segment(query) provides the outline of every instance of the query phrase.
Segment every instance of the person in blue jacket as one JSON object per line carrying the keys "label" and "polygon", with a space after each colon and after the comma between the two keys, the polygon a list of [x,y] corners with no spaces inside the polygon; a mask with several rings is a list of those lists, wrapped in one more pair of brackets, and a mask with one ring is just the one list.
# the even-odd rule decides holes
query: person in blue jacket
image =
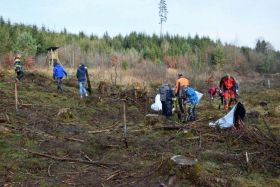
{"label": "person in blue jacket", "polygon": [[67,78],[67,74],[63,67],[58,63],[56,62],[54,62],[53,67],[53,78],[56,82],[57,88],[58,91],[63,92],[62,84],[62,80],[64,76],[64,74]]}
{"label": "person in blue jacket", "polygon": [[195,121],[196,119],[196,115],[195,111],[196,105],[197,105],[199,100],[198,101],[198,97],[194,89],[189,86],[187,86],[185,90],[186,96],[187,94],[187,98],[186,102],[189,104],[188,113],[188,119],[186,120],[191,121]]}
{"label": "person in blue jacket", "polygon": [[87,91],[85,87],[86,78],[87,68],[84,64],[82,64],[78,67],[77,71],[76,76],[78,80],[79,84],[79,90],[81,99],[82,98],[85,96],[87,97],[88,95]]}

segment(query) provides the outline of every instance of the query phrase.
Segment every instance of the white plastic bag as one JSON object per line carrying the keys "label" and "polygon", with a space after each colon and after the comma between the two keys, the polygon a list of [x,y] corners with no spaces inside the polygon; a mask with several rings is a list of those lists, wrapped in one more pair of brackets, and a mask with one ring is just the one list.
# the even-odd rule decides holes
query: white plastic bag
{"label": "white plastic bag", "polygon": [[201,98],[202,98],[203,94],[197,91],[194,92],[197,94],[198,100],[198,104]]}
{"label": "white plastic bag", "polygon": [[155,104],[154,102],[151,106],[151,109],[155,111],[161,111],[162,109],[162,104],[160,100],[160,94],[157,94],[155,98]]}
{"label": "white plastic bag", "polygon": [[236,104],[226,115],[215,122],[214,123],[212,122],[209,123],[209,126],[212,127],[219,126],[221,128],[229,128],[233,126],[234,124],[234,115],[236,108]]}

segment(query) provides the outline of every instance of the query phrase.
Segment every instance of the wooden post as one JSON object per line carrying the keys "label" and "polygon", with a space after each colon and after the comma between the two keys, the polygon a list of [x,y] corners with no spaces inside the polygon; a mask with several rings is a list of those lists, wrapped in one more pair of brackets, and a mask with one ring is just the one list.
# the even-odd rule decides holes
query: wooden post
{"label": "wooden post", "polygon": [[247,151],[245,154],[246,158],[246,163],[249,164],[249,159]]}
{"label": "wooden post", "polygon": [[73,59],[72,57],[73,62],[72,60],[72,66],[74,70],[75,67],[75,55],[73,50]]}
{"label": "wooden post", "polygon": [[115,65],[115,73],[114,84],[116,87],[117,81],[117,62]]}
{"label": "wooden post", "polygon": [[18,110],[18,95],[17,86],[17,82],[15,82],[15,106],[17,112]]}
{"label": "wooden post", "polygon": [[87,90],[91,96],[92,91],[90,79],[88,71],[88,69],[86,69],[86,73],[87,85]]}
{"label": "wooden post", "polygon": [[53,66],[54,61],[53,60],[53,50],[51,48],[51,63],[49,67],[51,69]]}
{"label": "wooden post", "polygon": [[200,131],[199,138],[199,148],[203,147],[202,146],[202,138],[201,133]]}
{"label": "wooden post", "polygon": [[268,88],[270,89],[271,88],[271,84],[269,79],[267,80]]}
{"label": "wooden post", "polygon": [[123,110],[124,114],[123,112],[124,124],[124,140],[126,147],[127,148],[128,148],[127,137],[127,132],[126,117],[126,107],[125,100],[123,100]]}

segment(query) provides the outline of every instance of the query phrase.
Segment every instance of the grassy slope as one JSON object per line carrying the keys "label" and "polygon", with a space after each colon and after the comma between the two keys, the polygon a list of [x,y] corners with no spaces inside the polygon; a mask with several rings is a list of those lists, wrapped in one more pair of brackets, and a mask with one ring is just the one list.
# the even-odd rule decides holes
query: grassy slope
{"label": "grassy slope", "polygon": [[[122,128],[123,114],[122,109],[123,105],[119,98],[124,95],[117,92],[109,97],[94,90],[93,96],[86,100],[79,100],[77,88],[65,85],[65,94],[56,94],[54,82],[45,76],[37,74],[29,74],[19,86],[19,98],[21,103],[30,105],[22,106],[17,113],[14,108],[14,85],[12,79],[12,75],[1,73],[0,80],[0,97],[1,101],[0,115],[7,114],[10,120],[0,124],[8,128],[12,132],[5,134],[0,134],[0,185],[5,184],[28,186],[73,186],[158,186],[160,181],[166,184],[170,175],[177,171],[167,166],[169,157],[178,154],[198,158],[199,163],[192,172],[191,177],[177,177],[176,182],[177,186],[182,186],[190,184],[214,186],[275,186],[280,185],[279,176],[279,156],[269,158],[268,154],[274,155],[270,147],[254,141],[249,132],[242,133],[228,130],[222,131],[208,128],[208,122],[224,115],[224,111],[218,109],[218,103],[210,104],[204,100],[198,108],[199,121],[189,125],[188,131],[166,131],[154,130],[144,125],[144,116],[147,112],[138,98],[132,98],[135,102],[130,101],[127,106],[128,142],[128,149],[124,147]],[[256,112],[265,117],[270,126],[274,127],[274,133],[279,135],[280,118],[278,109],[280,97],[279,90],[259,90],[258,93],[246,90],[242,95],[241,99],[250,113]],[[106,163],[116,163],[120,165],[107,167],[71,162],[63,162],[33,155],[25,151],[26,149],[59,157],[82,159],[87,160],[87,157],[95,161],[100,161]],[[256,125],[265,130],[264,122],[259,117],[247,118],[246,125],[251,126]],[[73,117],[59,118],[57,114],[60,108],[70,108]],[[246,151],[250,153],[262,152],[250,155],[251,164],[247,166],[243,156]],[[105,130],[110,128],[109,132],[89,134],[88,131]],[[202,142],[200,147],[198,139],[190,139],[202,135]],[[259,106],[259,102],[265,100],[268,104],[264,107]],[[226,156],[234,154],[242,155],[236,157]],[[73,141],[68,138],[78,139],[82,141]],[[70,86],[71,80],[65,80]]]}

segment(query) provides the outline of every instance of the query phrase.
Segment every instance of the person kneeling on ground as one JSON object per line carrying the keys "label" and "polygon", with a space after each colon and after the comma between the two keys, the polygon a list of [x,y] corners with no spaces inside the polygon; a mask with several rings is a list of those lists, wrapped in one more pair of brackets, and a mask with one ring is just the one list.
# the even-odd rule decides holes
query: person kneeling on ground
{"label": "person kneeling on ground", "polygon": [[189,105],[188,112],[188,116],[187,121],[195,121],[196,119],[196,115],[195,110],[196,106],[198,103],[198,97],[194,89],[189,86],[188,85],[185,89],[185,92],[187,97],[186,101]]}
{"label": "person kneeling on ground", "polygon": [[166,116],[167,120],[168,118],[169,120],[172,115],[172,103],[173,93],[172,89],[170,85],[166,83],[163,83],[160,87],[159,91],[160,95],[160,99],[162,104],[162,115]]}
{"label": "person kneeling on ground", "polygon": [[213,87],[209,87],[208,90],[209,100],[212,101],[213,101],[215,96],[218,92],[218,88],[215,86],[211,86]]}
{"label": "person kneeling on ground", "polygon": [[87,67],[83,64],[82,64],[78,67],[77,71],[76,76],[78,80],[79,84],[80,99],[81,97],[82,99],[85,95],[87,98],[88,94],[87,91],[85,87],[86,75],[87,71]]}
{"label": "person kneeling on ground", "polygon": [[53,65],[53,78],[56,82],[57,86],[57,90],[61,92],[63,92],[62,83],[62,79],[64,76],[64,74],[67,78],[67,74],[63,67],[55,61]]}

